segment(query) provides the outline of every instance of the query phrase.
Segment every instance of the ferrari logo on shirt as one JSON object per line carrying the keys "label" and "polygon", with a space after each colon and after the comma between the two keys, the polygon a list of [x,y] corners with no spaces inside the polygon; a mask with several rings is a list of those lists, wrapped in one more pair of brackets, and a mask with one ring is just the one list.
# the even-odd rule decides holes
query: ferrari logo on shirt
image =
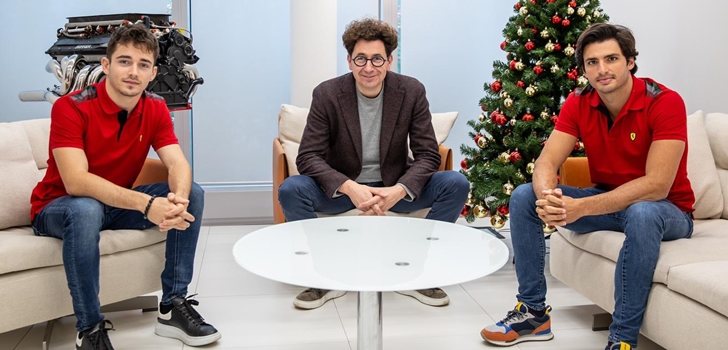
{"label": "ferrari logo on shirt", "polygon": [[636,133],[635,132],[631,132],[633,133],[630,133],[630,137],[631,141],[635,141],[636,137]]}

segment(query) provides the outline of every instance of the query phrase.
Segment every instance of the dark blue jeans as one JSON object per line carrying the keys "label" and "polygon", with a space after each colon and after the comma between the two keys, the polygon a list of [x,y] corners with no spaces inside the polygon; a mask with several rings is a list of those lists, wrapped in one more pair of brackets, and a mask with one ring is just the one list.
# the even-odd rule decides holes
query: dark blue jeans
{"label": "dark blue jeans", "polygon": [[[401,200],[390,209],[392,212],[406,213],[430,207],[431,209],[426,218],[440,221],[455,222],[460,214],[469,191],[469,183],[463,174],[453,171],[443,171],[434,173],[421,192],[420,196],[411,201]],[[312,178],[302,175],[288,177],[279,188],[279,199],[287,222],[315,218],[315,211],[329,214],[337,214],[356,208],[347,195],[334,198],[329,198]]]}
{"label": "dark blue jeans", "polygon": [[[693,222],[690,214],[682,211],[668,200],[636,202],[622,211],[604,215],[584,217],[564,227],[579,234],[602,230],[620,231],[625,233],[625,240],[619,254],[615,272],[615,308],[609,336],[609,341],[624,341],[636,346],[639,333],[660,249],[660,242],[690,237],[693,229]],[[545,244],[541,220],[536,213],[535,196],[532,185],[528,183],[520,186],[513,192],[510,201],[511,232],[519,286],[517,298],[532,308],[539,310],[545,308],[546,294],[546,283],[544,275],[545,255]],[[579,198],[596,195],[605,192],[596,188],[580,189],[568,186],[559,186],[565,196]]]}
{"label": "dark blue jeans", "polygon": [[[151,228],[154,224],[144,218],[141,212],[110,207],[93,198],[85,197],[64,196],[51,201],[34,219],[33,228],[36,235],[56,237],[63,240],[63,261],[74,310],[77,320],[76,327],[78,331],[86,330],[102,320],[98,295],[99,291],[99,250],[100,230],[134,229],[141,230]],[[201,225],[204,202],[204,190],[193,182],[189,199],[188,212],[197,219],[184,231],[176,230],[168,230],[166,242],[165,266],[161,276],[163,293],[161,302],[169,303],[174,296],[186,296],[188,285],[192,278],[195,250]],[[136,187],[134,190],[152,195],[165,196],[170,192],[167,182]]]}

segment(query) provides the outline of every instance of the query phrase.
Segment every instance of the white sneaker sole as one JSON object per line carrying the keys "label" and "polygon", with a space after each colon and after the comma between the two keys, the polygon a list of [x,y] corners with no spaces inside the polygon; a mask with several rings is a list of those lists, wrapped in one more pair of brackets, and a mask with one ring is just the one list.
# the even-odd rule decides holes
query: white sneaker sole
{"label": "white sneaker sole", "polygon": [[296,298],[293,303],[296,308],[307,310],[315,309],[320,307],[328,301],[334,299],[338,298],[346,294],[346,291],[336,291],[332,290],[327,293],[321,298],[317,300],[309,301],[303,301]]}
{"label": "white sneaker sole", "polygon": [[159,336],[177,339],[181,341],[185,344],[191,346],[201,346],[213,343],[221,338],[221,334],[219,331],[215,333],[206,336],[202,336],[196,337],[187,335],[184,331],[176,327],[157,323],[155,330],[155,334]]}
{"label": "white sneaker sole", "polygon": [[402,295],[411,297],[426,305],[438,307],[447,305],[451,302],[448,296],[438,299],[432,298],[422,294],[414,290],[409,290],[407,291],[396,291],[396,293]]}
{"label": "white sneaker sole", "polygon": [[553,332],[547,334],[541,335],[526,335],[520,336],[514,340],[509,342],[501,341],[496,341],[487,339],[481,335],[485,341],[491,344],[503,347],[513,346],[519,343],[533,341],[546,341],[553,340],[554,336]]}

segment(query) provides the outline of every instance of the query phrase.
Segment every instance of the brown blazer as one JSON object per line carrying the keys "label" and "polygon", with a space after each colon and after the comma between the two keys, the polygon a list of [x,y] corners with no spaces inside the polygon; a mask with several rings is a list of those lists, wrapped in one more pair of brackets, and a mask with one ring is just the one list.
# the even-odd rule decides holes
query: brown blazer
{"label": "brown blazer", "polygon": [[[330,198],[347,179],[356,179],[362,170],[362,136],[358,112],[355,82],[354,76],[350,73],[321,83],[314,89],[312,102],[296,161],[299,173],[312,177]],[[382,179],[386,187],[402,182],[416,198],[435,171],[439,168],[440,160],[424,86],[416,79],[389,71],[386,75],[383,90],[383,107],[380,140],[380,163]],[[414,160],[408,157],[408,136]]]}

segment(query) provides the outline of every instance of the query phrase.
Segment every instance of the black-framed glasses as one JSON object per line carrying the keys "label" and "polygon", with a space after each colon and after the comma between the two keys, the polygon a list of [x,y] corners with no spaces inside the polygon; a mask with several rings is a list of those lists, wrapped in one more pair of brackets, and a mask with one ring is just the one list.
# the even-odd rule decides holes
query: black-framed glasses
{"label": "black-framed glasses", "polygon": [[381,56],[378,55],[371,58],[367,58],[364,56],[358,56],[353,59],[354,66],[355,65],[359,67],[363,67],[366,66],[367,62],[370,61],[373,67],[381,67],[385,64],[386,60],[386,59]]}

